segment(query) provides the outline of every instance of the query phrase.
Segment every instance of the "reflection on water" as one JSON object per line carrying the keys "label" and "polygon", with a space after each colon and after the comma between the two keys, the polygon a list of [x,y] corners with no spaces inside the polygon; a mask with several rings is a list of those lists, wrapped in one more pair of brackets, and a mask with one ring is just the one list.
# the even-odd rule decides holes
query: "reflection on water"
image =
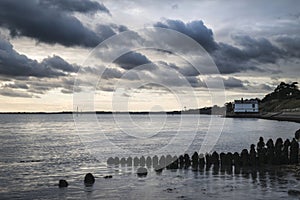
{"label": "reflection on water", "polygon": [[[121,199],[174,199],[178,198],[187,199],[295,199],[294,195],[290,197],[287,192],[290,189],[300,189],[299,180],[291,173],[276,169],[258,169],[254,170],[234,168],[211,167],[198,170],[189,169],[165,170],[159,175],[151,169],[146,178],[138,178],[135,173],[137,168],[124,166],[112,167],[106,165],[106,159],[111,156],[129,157],[125,151],[112,152],[109,146],[96,146],[97,151],[92,151],[84,145],[76,132],[73,120],[71,115],[0,115],[0,199]],[[258,137],[263,135],[265,139],[281,137],[284,139],[293,137],[294,132],[299,128],[299,124],[293,123],[262,120],[240,119],[226,119],[222,134],[214,149],[219,152],[236,151],[240,152],[244,148],[249,148],[251,143],[257,143]],[[161,141],[165,142],[166,134],[173,134],[172,126],[167,124],[164,130],[164,134],[156,134],[157,138],[149,139],[140,144],[133,142],[136,152],[146,147],[153,148]],[[101,116],[102,130],[107,133],[116,134],[117,128],[113,125],[111,116]],[[84,175],[89,172],[93,173],[97,179],[94,186],[88,188],[84,186],[83,181]],[[203,117],[200,121],[201,125],[199,131],[200,135],[208,129],[205,125],[210,118]],[[69,188],[59,189],[57,185],[59,179],[66,179],[69,183]],[[193,143],[189,150],[194,151],[203,140],[200,136]],[[116,138],[119,146],[123,147],[130,144]],[[174,115],[169,124],[175,123],[178,119]],[[112,179],[104,179],[104,175],[113,175]],[[188,134],[189,126],[183,128]],[[159,116],[151,120],[159,120]],[[138,120],[142,120],[141,115]]]}
{"label": "reflection on water", "polygon": [[[82,175],[74,179],[69,178],[70,187],[66,188],[60,189],[51,184],[46,187],[43,185],[36,185],[35,189],[28,191],[21,191],[9,193],[2,191],[1,198],[15,198],[19,197],[23,199],[37,199],[47,197],[47,199],[65,199],[69,198],[74,199],[100,199],[104,198],[109,199],[174,199],[178,198],[187,199],[295,199],[295,196],[289,196],[287,192],[290,189],[299,187],[298,181],[292,174],[283,172],[276,169],[258,169],[257,171],[245,170],[241,170],[241,173],[237,174],[232,173],[235,169],[223,172],[214,169],[202,171],[194,171],[190,169],[166,170],[159,174],[153,171],[149,172],[147,177],[143,178],[138,178],[135,173],[136,168],[121,167],[104,170],[95,171],[96,165],[93,169],[97,179],[94,187],[85,187],[82,181]],[[103,172],[113,175],[113,179],[103,179]]]}

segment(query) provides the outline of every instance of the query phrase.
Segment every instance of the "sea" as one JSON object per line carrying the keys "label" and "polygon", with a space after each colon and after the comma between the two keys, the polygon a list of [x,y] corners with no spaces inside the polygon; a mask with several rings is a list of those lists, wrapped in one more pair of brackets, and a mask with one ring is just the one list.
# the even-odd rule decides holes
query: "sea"
{"label": "sea", "polygon": [[[299,199],[299,197],[287,194],[289,190],[300,190],[300,177],[289,171],[268,169],[246,170],[236,174],[231,171],[215,171],[211,169],[199,170],[186,169],[166,170],[159,174],[149,167],[147,177],[138,177],[136,173],[137,167],[119,165],[115,166],[107,165],[106,161],[110,157],[126,158],[129,156],[133,157],[161,155],[169,154],[173,156],[188,153],[235,152],[241,152],[244,148],[249,149],[251,144],[257,144],[259,137],[263,137],[266,141],[271,138],[275,142],[277,138],[292,139],[296,130],[300,129],[300,123],[247,118],[226,118],[214,115],[175,115],[153,114],[148,115],[112,114],[86,114],[77,113],[73,114],[0,114],[0,199],[116,199],[245,199]],[[96,179],[95,185],[88,187],[84,185],[83,180],[86,173],[92,173]],[[66,188],[58,188],[59,179],[66,179],[70,185]],[[112,178],[104,179],[108,175],[112,175]]]}

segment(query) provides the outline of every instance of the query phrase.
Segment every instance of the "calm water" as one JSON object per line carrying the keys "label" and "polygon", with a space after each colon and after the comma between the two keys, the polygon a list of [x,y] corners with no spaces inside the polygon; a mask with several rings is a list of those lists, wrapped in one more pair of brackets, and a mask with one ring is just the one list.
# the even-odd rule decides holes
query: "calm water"
{"label": "calm water", "polygon": [[[120,166],[116,168],[106,166],[106,159],[111,156],[125,156],[164,154],[169,153],[173,155],[185,152],[201,151],[209,149],[215,139],[217,142],[213,149],[219,152],[236,151],[240,152],[243,148],[249,148],[250,144],[256,144],[259,137],[270,138],[274,140],[279,137],[292,139],[296,130],[300,129],[300,124],[289,122],[282,122],[258,119],[235,119],[205,116],[160,116],[134,115],[130,120],[125,116],[97,115],[98,123],[90,123],[89,117],[74,120],[72,115],[0,115],[1,126],[0,133],[0,199],[141,199],[243,199],[296,199],[286,193],[290,189],[300,189],[299,179],[290,173],[275,171],[246,172],[238,174],[224,172],[181,170],[174,172],[165,170],[159,175],[151,171],[145,179],[136,177],[134,168]],[[83,181],[84,173],[92,172],[97,178],[95,185],[91,188],[83,187]],[[65,189],[58,189],[57,184],[59,179],[66,179],[69,183],[69,187]],[[113,179],[103,179],[102,177],[109,174],[113,175]]]}

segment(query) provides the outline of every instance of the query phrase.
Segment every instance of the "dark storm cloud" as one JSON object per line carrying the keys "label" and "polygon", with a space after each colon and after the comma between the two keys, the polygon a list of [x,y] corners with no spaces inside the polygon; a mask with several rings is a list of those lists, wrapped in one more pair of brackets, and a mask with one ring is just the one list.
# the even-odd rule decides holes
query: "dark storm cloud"
{"label": "dark storm cloud", "polygon": [[71,72],[75,72],[78,68],[77,66],[73,66],[68,63],[58,56],[49,57],[40,62],[31,59],[24,55],[20,54],[14,50],[12,45],[6,40],[0,38],[0,76],[17,77],[24,77],[26,80],[26,77],[55,77],[64,76]]}
{"label": "dark storm cloud", "polygon": [[113,62],[117,64],[122,68],[128,70],[132,69],[141,65],[143,65],[151,62],[146,56],[140,53],[136,52],[129,52],[131,53],[127,53],[117,58],[117,59]]}
{"label": "dark storm cloud", "polygon": [[219,49],[211,54],[221,74],[228,74],[241,72],[249,70],[256,71],[263,71],[257,67],[255,62],[251,62],[249,57],[247,56],[245,52],[238,48],[227,44],[221,43],[219,44],[220,48]]}
{"label": "dark storm cloud", "polygon": [[6,88],[21,89],[28,89],[28,85],[25,83],[19,83],[13,82],[15,83],[6,84],[2,87]]}
{"label": "dark storm cloud", "polygon": [[60,57],[56,55],[47,58],[42,61],[41,64],[43,66],[50,68],[61,70],[65,72],[77,72],[79,70],[79,66],[69,64],[69,63],[64,60]]}
{"label": "dark storm cloud", "polygon": [[109,10],[101,3],[95,1],[85,0],[41,0],[40,2],[43,6],[56,8],[57,9],[61,9],[66,11],[75,12],[87,13],[90,12],[98,12],[96,11],[104,12],[109,14]]}
{"label": "dark storm cloud", "polygon": [[243,88],[244,86],[242,81],[238,79],[233,77],[230,77],[226,79],[223,79],[224,84],[225,88],[229,89],[232,88]]}
{"label": "dark storm cloud", "polygon": [[5,84],[4,87],[5,88],[22,89],[28,89],[29,88],[27,84],[25,83],[12,83],[14,84],[11,83],[9,84]]}
{"label": "dark storm cloud", "polygon": [[259,65],[264,64],[275,64],[279,59],[284,57],[284,51],[278,47],[274,45],[268,40],[265,38],[261,38],[255,39],[245,35],[243,36],[234,36],[233,39],[239,47],[237,47],[227,44],[223,43],[219,43],[219,49],[212,53],[212,55],[221,74],[226,74],[235,73],[252,70],[253,71],[263,72],[267,70],[258,67]]}
{"label": "dark storm cloud", "polygon": [[37,98],[41,95],[45,94],[49,91],[55,89],[60,89],[61,92],[65,94],[70,94],[74,92],[78,92],[82,89],[74,85],[75,78],[73,76],[69,76],[67,77],[59,77],[54,79],[45,77],[44,78],[32,77],[31,77],[26,80],[10,80],[11,82],[13,81],[13,83],[5,84],[1,87],[1,90],[0,95],[5,96],[16,97]]}
{"label": "dark storm cloud", "polygon": [[123,74],[124,73],[119,70],[115,68],[106,68],[103,73],[101,77],[101,78],[106,79],[121,78]]}
{"label": "dark storm cloud", "polygon": [[202,87],[206,87],[206,84],[199,79],[199,78],[192,76],[187,76],[186,78],[189,83],[191,86],[192,87],[197,88]]}
{"label": "dark storm cloud", "polygon": [[242,36],[235,36],[233,37],[234,41],[238,43],[238,45],[241,45],[242,49],[243,50],[241,50],[245,57],[244,59],[254,59],[259,62],[262,63],[275,63],[278,58],[283,57],[280,55],[284,52],[277,47],[273,45],[270,41],[265,38],[260,38],[256,39],[252,38],[249,36],[244,35]]}
{"label": "dark storm cloud", "polygon": [[[208,51],[214,60],[221,74],[227,74],[238,73],[247,71],[270,72],[270,69],[263,68],[262,65],[267,64],[276,64],[279,60],[284,58],[287,59],[291,57],[299,57],[300,53],[300,41],[299,37],[278,37],[276,41],[279,45],[276,45],[268,39],[261,37],[254,38],[247,35],[233,35],[232,38],[234,45],[215,41],[213,35],[213,31],[205,26],[203,21],[198,20],[185,23],[184,21],[167,19],[162,22],[158,22],[153,26],[166,28],[178,31],[194,39]],[[196,76],[200,73],[192,67],[186,66],[188,67],[178,69],[184,76]],[[275,68],[271,73],[280,73]]]}
{"label": "dark storm cloud", "polygon": [[203,46],[203,48],[209,52],[211,52],[217,49],[218,45],[215,41],[213,35],[213,31],[205,26],[203,22],[204,21],[198,20],[185,23],[179,20],[174,20],[168,19],[163,22],[158,22],[153,26],[158,27],[172,29],[187,35],[188,36],[192,38],[196,41],[201,45]]}
{"label": "dark storm cloud", "polygon": [[159,61],[158,63],[167,67],[169,67],[177,71],[183,75],[183,76],[190,77],[196,76],[200,75],[200,72],[194,67],[190,64],[187,63],[183,66],[178,67],[180,66],[178,66],[174,63],[168,63],[163,61]]}
{"label": "dark storm cloud", "polygon": [[127,27],[124,25],[110,24],[109,24],[112,29],[116,32],[120,32],[119,33],[126,31],[129,31],[128,27]]}
{"label": "dark storm cloud", "polygon": [[11,37],[21,36],[25,36],[36,39],[38,41],[53,44],[59,43],[65,46],[77,46],[94,47],[106,38],[100,36],[90,29],[84,26],[78,19],[71,15],[69,13],[59,9],[41,4],[40,1],[34,0],[18,1],[20,0],[0,0],[0,26],[9,29]]}
{"label": "dark storm cloud", "polygon": [[287,55],[294,57],[300,57],[300,37],[297,36],[295,37],[281,36],[276,39],[276,40],[284,49]]}
{"label": "dark storm cloud", "polygon": [[0,95],[4,96],[13,97],[29,98],[31,98],[34,96],[30,94],[25,92],[19,91],[8,89],[1,89],[0,91]]}
{"label": "dark storm cloud", "polygon": [[209,87],[208,89],[218,88],[219,89],[245,89],[243,81],[239,79],[232,77],[225,78],[223,77],[208,77],[203,80],[203,82],[208,85],[205,87]]}

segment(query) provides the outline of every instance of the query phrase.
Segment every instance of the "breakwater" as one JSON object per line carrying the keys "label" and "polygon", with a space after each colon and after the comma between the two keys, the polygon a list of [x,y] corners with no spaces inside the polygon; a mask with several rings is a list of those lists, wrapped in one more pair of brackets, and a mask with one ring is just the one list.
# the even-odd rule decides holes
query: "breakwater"
{"label": "breakwater", "polygon": [[107,165],[117,165],[153,168],[156,172],[160,172],[164,169],[183,169],[192,168],[193,170],[204,169],[209,170],[212,166],[214,170],[221,168],[232,169],[233,165],[236,171],[240,168],[253,168],[278,165],[293,165],[299,163],[299,144],[294,137],[291,141],[288,139],[284,141],[279,137],[275,142],[271,139],[269,139],[265,142],[261,136],[257,144],[252,144],[249,149],[244,149],[240,152],[223,152],[219,153],[217,152],[202,154],[195,152],[191,155],[187,154],[179,155],[165,155],[159,156],[155,155],[152,157],[148,156],[120,158],[118,157],[111,157],[107,159]]}

